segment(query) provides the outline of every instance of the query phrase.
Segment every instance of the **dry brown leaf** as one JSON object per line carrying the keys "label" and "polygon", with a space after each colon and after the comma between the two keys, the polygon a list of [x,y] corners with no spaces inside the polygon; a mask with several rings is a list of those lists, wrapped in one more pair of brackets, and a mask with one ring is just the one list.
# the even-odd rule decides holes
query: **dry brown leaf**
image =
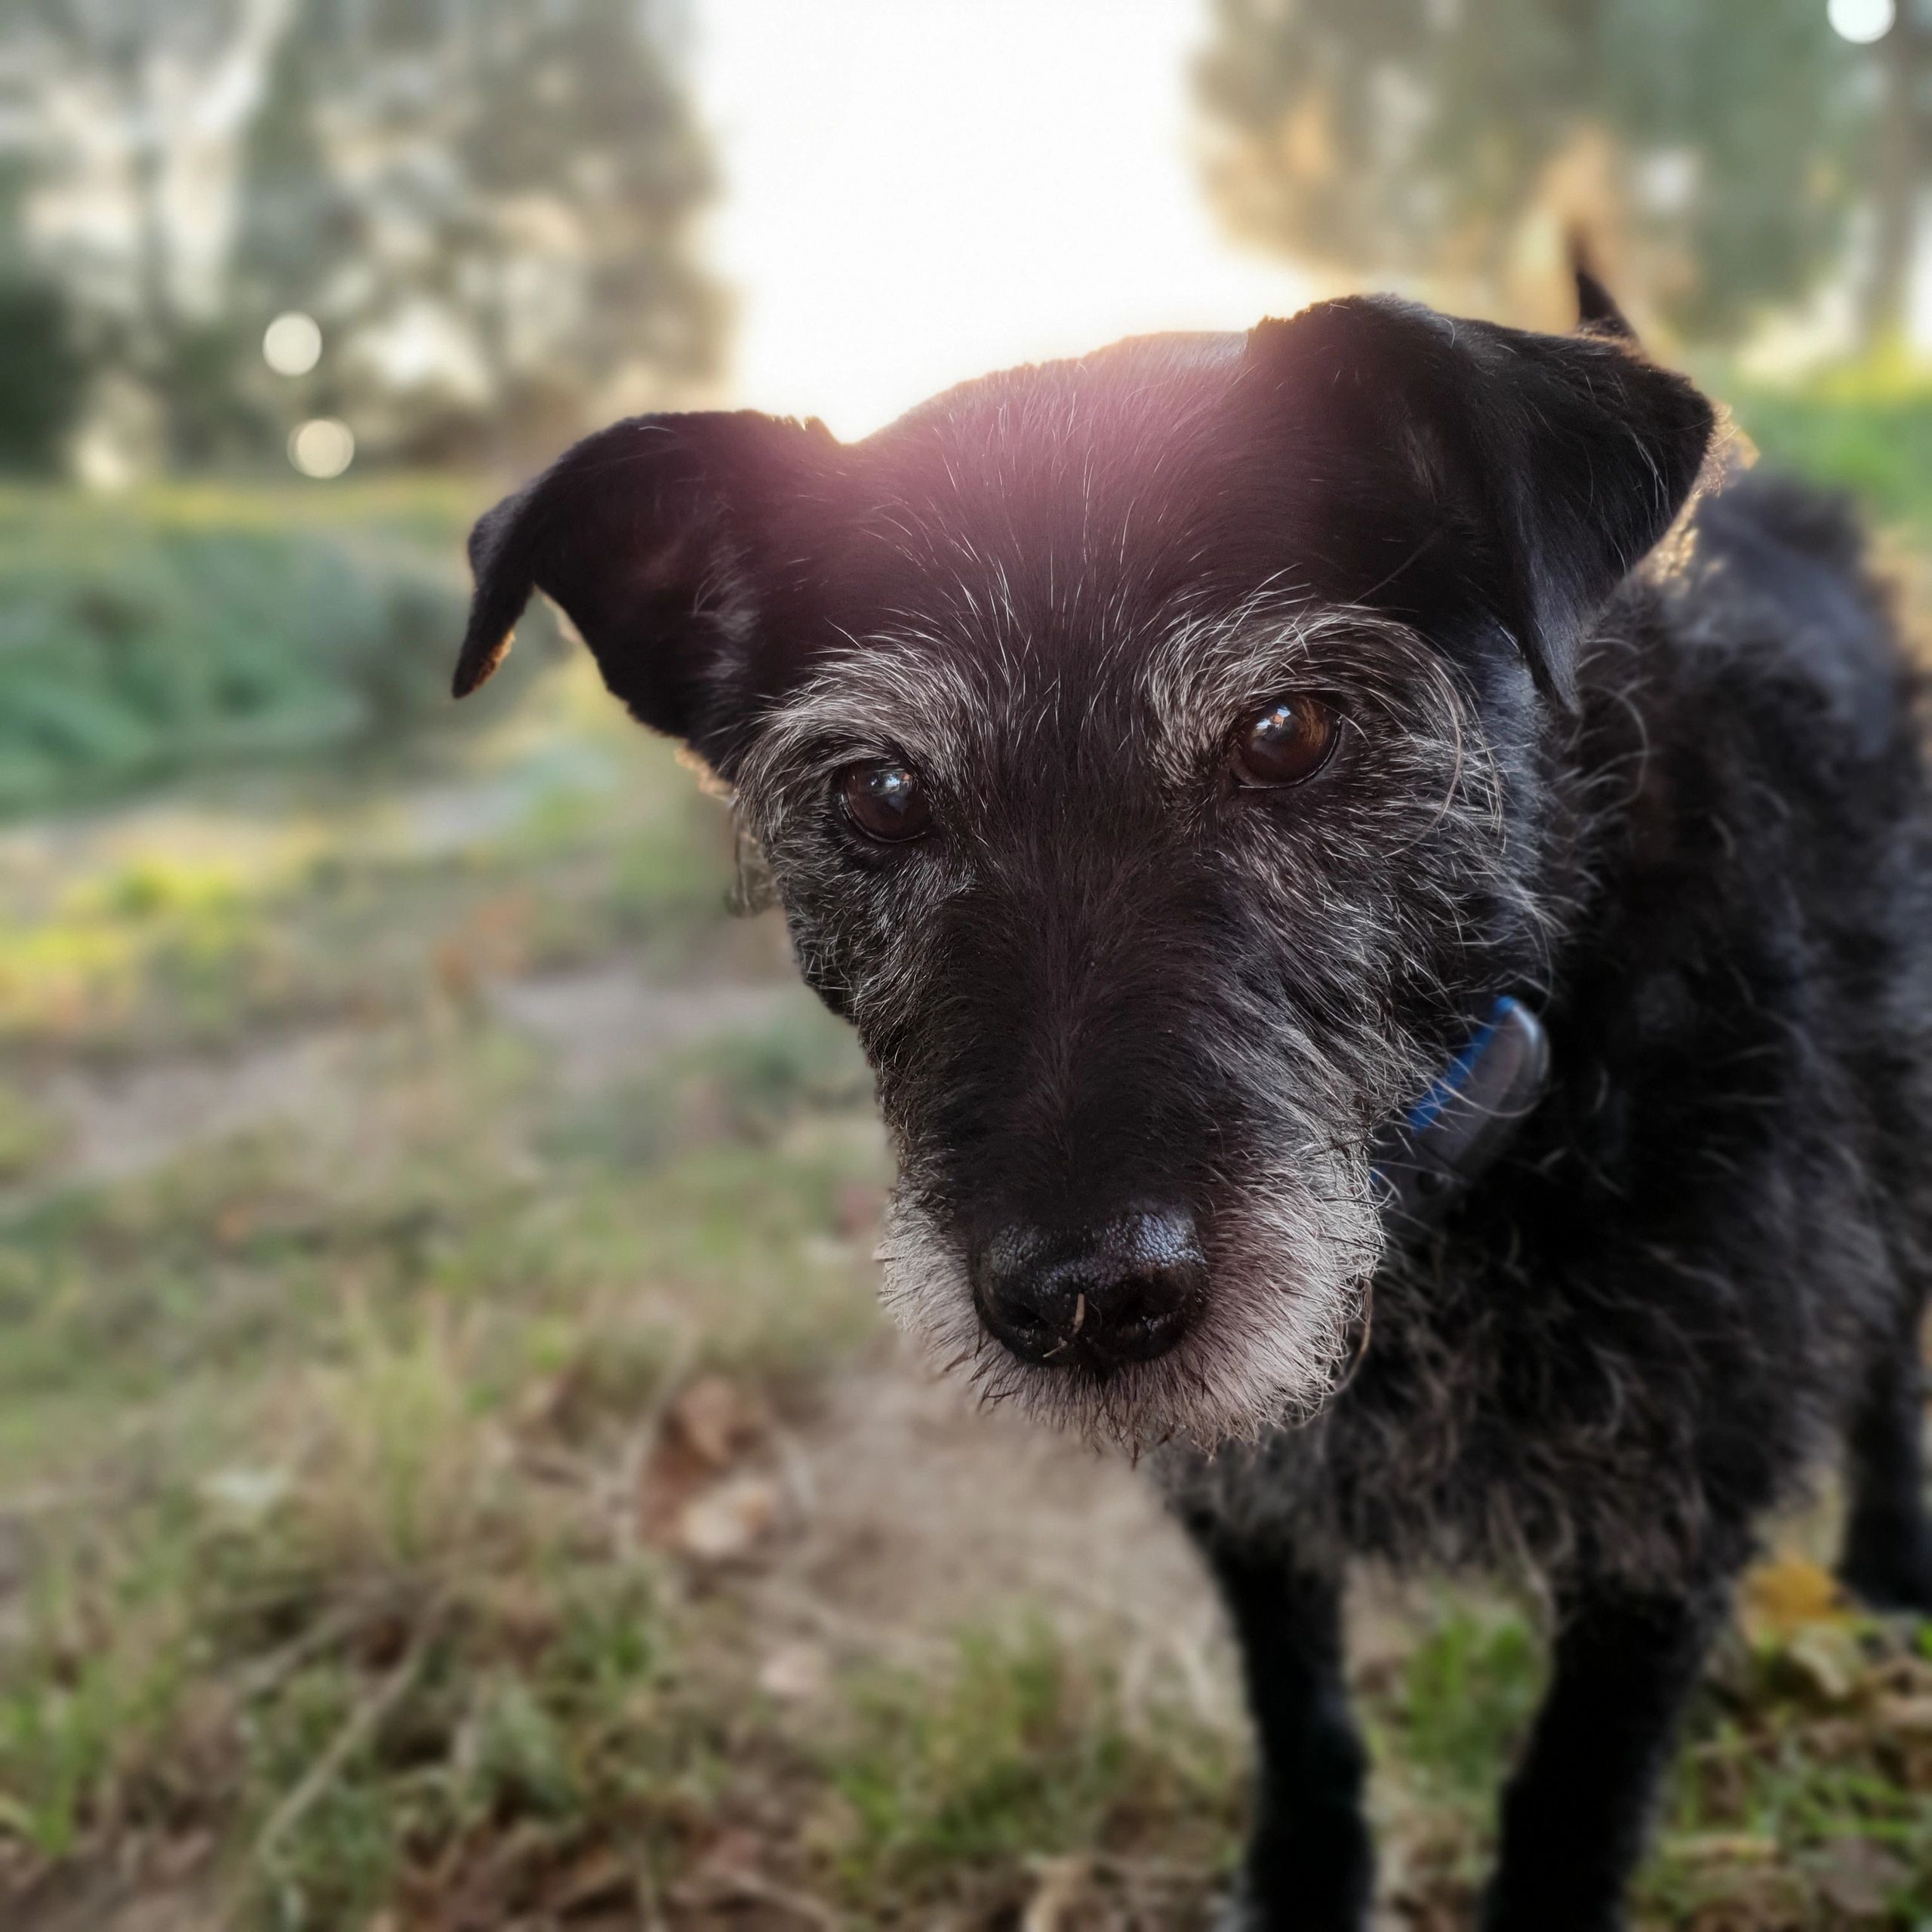
{"label": "dry brown leaf", "polygon": [[823,1696],[830,1681],[830,1657],[823,1644],[802,1640],[781,1644],[768,1654],[758,1669],[758,1683],[762,1691],[783,1702],[804,1703]]}
{"label": "dry brown leaf", "polygon": [[639,1474],[635,1506],[639,1532],[649,1540],[699,1555],[688,1547],[685,1521],[694,1511],[701,1525],[715,1518],[718,1506],[714,1499],[721,1474],[741,1464],[764,1446],[770,1434],[770,1414],[759,1397],[728,1379],[713,1374],[701,1376],[679,1392],[666,1411],[664,1423]]}
{"label": "dry brown leaf", "polygon": [[1810,1865],[1820,1896],[1837,1910],[1855,1918],[1872,1918],[1884,1913],[1891,1898],[1909,1878],[1909,1870],[1896,1855],[1870,1839],[1853,1837],[1831,1841]]}
{"label": "dry brown leaf", "polygon": [[1889,1733],[1917,1737],[1932,1737],[1932,1694],[1917,1694],[1908,1695],[1886,1695],[1878,1700],[1873,1709],[1873,1718],[1878,1728]]}
{"label": "dry brown leaf", "polygon": [[761,1441],[768,1429],[768,1416],[758,1398],[724,1377],[712,1374],[700,1377],[681,1393],[672,1406],[672,1419],[685,1442],[706,1463],[715,1469],[726,1469]]}
{"label": "dry brown leaf", "polygon": [[1091,1859],[1078,1854],[1041,1860],[1037,1869],[1038,1882],[1021,1917],[1021,1932],[1084,1932],[1106,1921],[1106,1900]]}
{"label": "dry brown leaf", "polygon": [[636,1879],[629,1864],[610,1846],[600,1844],[590,1847],[571,1860],[547,1890],[547,1903],[552,1910],[563,1915],[575,1915],[630,1900],[635,1896]]}
{"label": "dry brown leaf", "polygon": [[1777,1857],[1779,1848],[1776,1839],[1767,1835],[1737,1832],[1683,1834],[1672,1839],[1671,1848],[1678,1857],[1701,1863],[1737,1863],[1767,1862]]}
{"label": "dry brown leaf", "polygon": [[697,1494],[680,1509],[673,1521],[671,1542],[684,1554],[704,1561],[723,1562],[743,1555],[776,1527],[780,1497],[777,1485],[764,1476],[747,1475],[728,1478]]}
{"label": "dry brown leaf", "polygon": [[1746,1574],[1740,1593],[1740,1611],[1747,1633],[1756,1641],[1786,1638],[1805,1626],[1842,1618],[1847,1607],[1839,1585],[1829,1572],[1807,1558],[1786,1554],[1755,1567]]}
{"label": "dry brown leaf", "polygon": [[1784,1645],[1781,1660],[1813,1695],[1829,1704],[1846,1703],[1858,1688],[1864,1661],[1855,1635],[1844,1626],[1818,1623],[1799,1629]]}

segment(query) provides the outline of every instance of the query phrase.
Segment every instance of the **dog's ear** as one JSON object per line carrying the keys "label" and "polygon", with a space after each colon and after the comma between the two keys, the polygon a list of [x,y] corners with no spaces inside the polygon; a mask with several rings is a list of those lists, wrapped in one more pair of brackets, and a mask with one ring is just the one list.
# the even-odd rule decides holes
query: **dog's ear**
{"label": "dog's ear", "polygon": [[771,606],[786,595],[786,570],[774,564],[777,531],[814,503],[835,469],[840,446],[820,423],[799,423],[747,411],[648,416],[622,421],[579,442],[532,483],[483,515],[469,540],[475,590],[453,686],[458,698],[478,688],[500,663],[534,589],[543,591],[567,614],[595,656],[608,686],[644,724],[692,743],[712,758],[771,669],[771,654],[781,643]]}
{"label": "dog's ear", "polygon": [[1567,709],[1575,700],[1577,650],[1588,626],[1623,577],[1657,543],[1679,513],[1697,478],[1714,426],[1712,408],[1689,383],[1644,361],[1627,345],[1597,334],[1557,337],[1454,319],[1390,297],[1352,298],[1318,305],[1285,321],[1264,323],[1250,336],[1248,363],[1294,411],[1322,476],[1349,497],[1353,518],[1406,519],[1422,533],[1413,580],[1449,588],[1458,603],[1472,603],[1509,631],[1540,691]]}
{"label": "dog's ear", "polygon": [[1605,285],[1588,266],[1579,260],[1573,269],[1580,330],[1617,339],[1634,346],[1638,342],[1637,333]]}

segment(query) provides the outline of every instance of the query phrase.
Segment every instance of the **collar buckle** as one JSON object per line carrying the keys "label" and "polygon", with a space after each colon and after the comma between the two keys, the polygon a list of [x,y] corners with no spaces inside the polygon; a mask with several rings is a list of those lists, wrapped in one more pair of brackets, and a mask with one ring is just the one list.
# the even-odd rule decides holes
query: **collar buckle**
{"label": "collar buckle", "polygon": [[1434,1230],[1454,1204],[1492,1165],[1546,1092],[1549,1075],[1549,1048],[1543,1024],[1525,1004],[1510,995],[1502,995],[1455,1058],[1408,1112],[1379,1132],[1371,1151],[1374,1182],[1385,1223],[1392,1232],[1416,1234]]}

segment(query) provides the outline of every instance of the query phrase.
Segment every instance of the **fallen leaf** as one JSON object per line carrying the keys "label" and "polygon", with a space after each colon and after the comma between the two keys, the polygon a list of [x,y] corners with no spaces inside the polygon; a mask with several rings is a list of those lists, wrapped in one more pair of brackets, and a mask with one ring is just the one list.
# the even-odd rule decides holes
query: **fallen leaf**
{"label": "fallen leaf", "polygon": [[602,1906],[635,1898],[636,1878],[628,1863],[608,1845],[596,1845],[580,1854],[567,1866],[549,1889],[547,1902],[552,1910],[563,1915],[578,1915]]}
{"label": "fallen leaf", "polygon": [[1788,1554],[1753,1567],[1746,1576],[1740,1594],[1741,1614],[1748,1634],[1756,1641],[1786,1637],[1807,1626],[1843,1617],[1846,1606],[1839,1585],[1829,1572],[1808,1558]]}
{"label": "fallen leaf", "polygon": [[1906,1696],[1890,1695],[1881,1698],[1874,1707],[1873,1716],[1876,1726],[1884,1731],[1916,1737],[1932,1737],[1932,1694],[1921,1694]]}
{"label": "fallen leaf", "polygon": [[1783,1647],[1780,1660],[1813,1695],[1829,1703],[1842,1703],[1850,1698],[1857,1687],[1863,1662],[1856,1638],[1847,1629],[1827,1624],[1814,1624],[1798,1630]]}
{"label": "fallen leaf", "polygon": [[1672,1838],[1671,1849],[1678,1857],[1698,1863],[1729,1863],[1766,1862],[1777,1858],[1779,1848],[1776,1838],[1762,1834],[1713,1832],[1680,1835]]}
{"label": "fallen leaf", "polygon": [[238,1467],[217,1471],[203,1478],[197,1487],[202,1500],[242,1522],[254,1523],[266,1516],[288,1493],[291,1481],[287,1469],[275,1466]]}
{"label": "fallen leaf", "polygon": [[779,1492],[775,1484],[763,1476],[749,1475],[730,1478],[703,1491],[685,1504],[674,1519],[671,1541],[684,1554],[706,1561],[725,1561],[743,1555],[775,1527],[779,1512]]}
{"label": "fallen leaf", "polygon": [[700,1377],[678,1395],[672,1408],[672,1419],[683,1439],[700,1458],[715,1469],[727,1468],[763,1438],[769,1422],[761,1402],[727,1378],[714,1374]]}
{"label": "fallen leaf", "polygon": [[758,1685],[768,1694],[788,1703],[808,1702],[823,1696],[830,1678],[829,1657],[823,1645],[808,1641],[796,1641],[780,1645],[767,1655],[758,1672]]}
{"label": "fallen leaf", "polygon": [[1894,1756],[1899,1781],[1907,1791],[1920,1793],[1932,1791],[1932,1697],[1920,1694],[1882,1696],[1874,1703],[1867,1721],[1870,1731],[1882,1740]]}
{"label": "fallen leaf", "polygon": [[1850,1916],[1869,1918],[1882,1914],[1911,1875],[1902,1860],[1882,1846],[1864,1838],[1844,1838],[1831,1841],[1810,1863],[1818,1893],[1835,1909]]}
{"label": "fallen leaf", "polygon": [[1038,1881],[1021,1918],[1021,1932],[1078,1932],[1096,1924],[1106,1911],[1106,1902],[1091,1859],[1078,1854],[1041,1860],[1038,1868]]}

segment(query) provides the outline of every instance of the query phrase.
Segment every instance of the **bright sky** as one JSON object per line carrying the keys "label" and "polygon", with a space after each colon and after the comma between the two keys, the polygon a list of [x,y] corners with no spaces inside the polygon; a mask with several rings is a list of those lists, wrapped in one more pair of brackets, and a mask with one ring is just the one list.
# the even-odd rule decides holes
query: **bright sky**
{"label": "bright sky", "polygon": [[1204,0],[697,0],[695,78],[725,180],[712,234],[715,263],[739,293],[732,400],[746,405],[823,417],[841,436],[863,435],[937,388],[1012,363],[1084,351],[1128,334],[1172,328],[1241,328],[1303,305],[1308,285],[1286,266],[1235,249],[1217,230],[1191,154],[1188,66],[1205,23]]}

